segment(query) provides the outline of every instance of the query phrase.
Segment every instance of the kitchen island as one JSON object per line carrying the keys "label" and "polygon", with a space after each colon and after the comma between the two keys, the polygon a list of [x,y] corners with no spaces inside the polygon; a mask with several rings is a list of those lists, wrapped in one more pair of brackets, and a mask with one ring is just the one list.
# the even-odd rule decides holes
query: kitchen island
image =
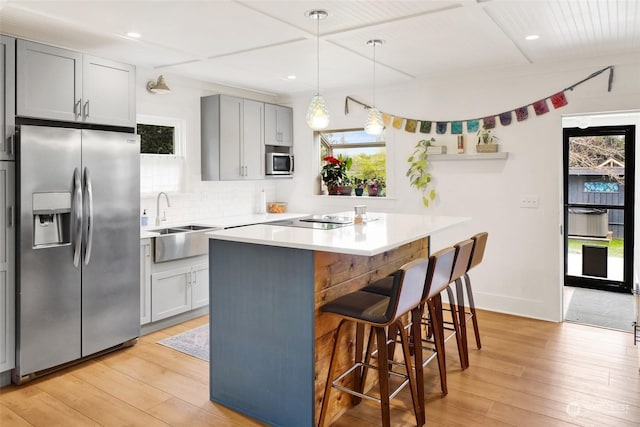
{"label": "kitchen island", "polygon": [[[310,426],[316,424],[325,384],[334,331],[338,322],[334,317],[321,313],[318,309],[329,301],[360,288],[391,273],[405,263],[429,254],[429,236],[469,220],[463,217],[370,213],[366,222],[328,230],[263,224],[217,231],[209,233],[210,299],[210,399],[272,425],[289,426]],[[329,419],[342,413],[350,404],[350,399],[339,399],[341,393],[334,393],[329,408]],[[347,333],[343,334],[345,348],[354,349]],[[353,213],[339,213],[335,216],[353,216]],[[345,356],[341,363],[348,364]]]}

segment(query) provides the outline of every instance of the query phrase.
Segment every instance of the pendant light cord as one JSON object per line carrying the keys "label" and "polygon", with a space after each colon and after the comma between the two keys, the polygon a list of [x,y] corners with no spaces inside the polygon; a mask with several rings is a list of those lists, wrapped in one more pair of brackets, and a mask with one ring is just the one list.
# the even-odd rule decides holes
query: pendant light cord
{"label": "pendant light cord", "polygon": [[375,91],[376,75],[375,71],[376,59],[376,43],[375,41],[371,44],[373,44],[373,108],[375,108],[376,100],[375,95],[376,97]]}
{"label": "pendant light cord", "polygon": [[316,14],[317,26],[317,94],[319,97],[319,91],[320,71],[319,50],[319,30],[320,14]]}

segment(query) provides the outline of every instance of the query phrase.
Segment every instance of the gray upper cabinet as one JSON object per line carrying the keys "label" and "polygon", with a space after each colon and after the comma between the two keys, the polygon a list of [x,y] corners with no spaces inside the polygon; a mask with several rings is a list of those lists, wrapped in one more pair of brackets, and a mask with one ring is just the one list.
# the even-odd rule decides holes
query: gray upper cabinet
{"label": "gray upper cabinet", "polygon": [[14,138],[15,132],[15,39],[7,36],[0,36],[0,130],[2,137],[0,141],[0,160],[13,160],[15,157],[15,142]]}
{"label": "gray upper cabinet", "polygon": [[202,180],[231,180],[264,179],[264,103],[226,95],[212,95],[201,98],[201,118]]}
{"label": "gray upper cabinet", "polygon": [[265,145],[284,146],[293,146],[292,115],[292,108],[271,104],[265,104],[265,113],[264,111],[265,121],[264,127],[265,131]]}
{"label": "gray upper cabinet", "polygon": [[135,67],[97,58],[68,50],[22,40],[17,40],[17,115],[19,116],[120,126],[135,127]]}

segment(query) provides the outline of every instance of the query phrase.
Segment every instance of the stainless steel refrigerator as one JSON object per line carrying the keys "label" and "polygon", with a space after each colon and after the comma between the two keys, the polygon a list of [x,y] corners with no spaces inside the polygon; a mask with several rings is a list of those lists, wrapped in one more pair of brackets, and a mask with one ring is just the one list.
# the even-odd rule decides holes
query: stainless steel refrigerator
{"label": "stainless steel refrigerator", "polygon": [[17,176],[18,183],[17,288],[17,353],[13,381],[19,383],[49,369],[132,341],[140,335],[139,244],[139,137],[132,133],[27,125],[18,127]]}

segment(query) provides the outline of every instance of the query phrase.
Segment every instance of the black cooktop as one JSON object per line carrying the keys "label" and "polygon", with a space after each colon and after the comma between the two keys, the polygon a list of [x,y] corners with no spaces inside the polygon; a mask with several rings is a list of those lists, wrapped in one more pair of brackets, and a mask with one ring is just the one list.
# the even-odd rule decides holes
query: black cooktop
{"label": "black cooktop", "polygon": [[334,216],[328,215],[316,215],[312,216],[294,219],[273,221],[264,224],[269,225],[274,225],[292,227],[319,229],[328,230],[339,228],[353,224],[353,219],[349,217]]}

